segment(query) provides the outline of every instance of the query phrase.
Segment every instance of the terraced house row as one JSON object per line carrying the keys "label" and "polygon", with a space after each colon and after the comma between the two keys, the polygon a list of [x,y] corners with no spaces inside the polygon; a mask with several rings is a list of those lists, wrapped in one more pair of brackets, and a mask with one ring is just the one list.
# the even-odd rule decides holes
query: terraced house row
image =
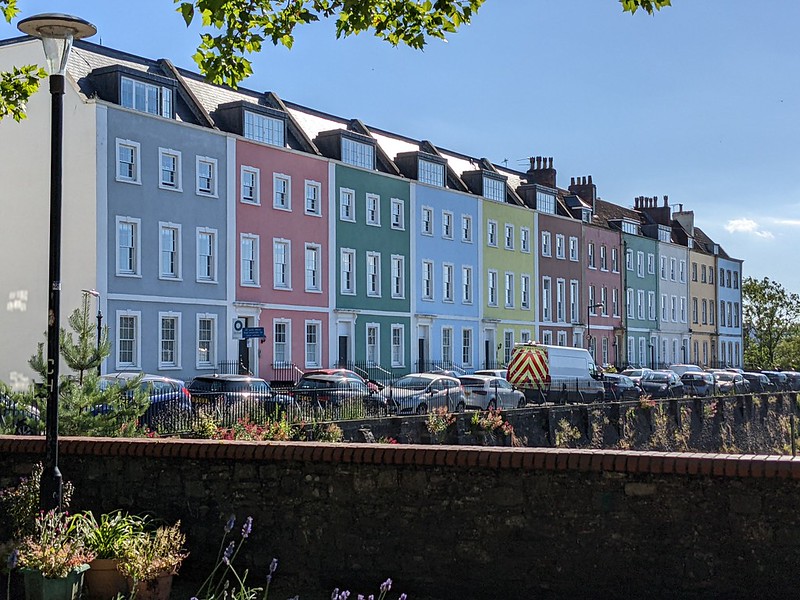
{"label": "terraced house row", "polygon": [[[635,198],[631,209],[599,198],[592,176],[571,177],[568,187],[559,187],[552,158],[534,157],[524,173],[491,162],[282,100],[276,93],[217,87],[163,59],[154,61],[80,41],[71,54],[65,103],[65,155],[62,307],[66,313],[80,304],[84,290],[94,290],[114,347],[103,371],[137,370],[187,379],[205,372],[241,369],[272,380],[292,379],[302,370],[348,363],[391,374],[441,366],[469,370],[506,364],[514,343],[529,340],[590,348],[599,363],[648,366],[683,362],[740,366],[742,350],[741,265],[694,225],[693,213],[662,198]],[[0,378],[22,387],[33,377],[26,363],[46,326],[47,224],[49,99],[45,90],[32,98],[27,121],[0,123],[0,201],[4,217],[2,287],[8,306],[0,318]],[[41,45],[28,37],[0,41],[0,68],[41,61]]]}

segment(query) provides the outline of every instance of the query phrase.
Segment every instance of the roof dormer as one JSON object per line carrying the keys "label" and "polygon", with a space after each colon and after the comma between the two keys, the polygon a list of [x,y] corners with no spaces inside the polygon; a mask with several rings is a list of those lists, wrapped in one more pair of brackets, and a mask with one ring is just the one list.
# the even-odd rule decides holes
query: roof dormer
{"label": "roof dormer", "polygon": [[214,112],[214,117],[220,128],[231,133],[241,135],[247,139],[278,147],[286,147],[286,125],[287,115],[283,111],[242,100],[219,105]]}
{"label": "roof dormer", "polygon": [[350,165],[370,170],[376,170],[376,142],[374,138],[344,129],[336,129],[320,132],[314,140],[323,155]]}
{"label": "roof dormer", "polygon": [[127,108],[150,114],[172,119],[175,118],[175,108],[176,82],[172,79],[156,74],[119,65],[95,69],[90,75],[91,80],[100,98]]}

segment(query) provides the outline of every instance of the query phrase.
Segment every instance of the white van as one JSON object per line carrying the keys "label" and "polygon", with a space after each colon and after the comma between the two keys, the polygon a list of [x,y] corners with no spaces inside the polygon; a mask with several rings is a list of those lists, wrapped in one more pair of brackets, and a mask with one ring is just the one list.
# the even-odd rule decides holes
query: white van
{"label": "white van", "polygon": [[545,345],[532,342],[515,344],[508,367],[508,382],[524,392],[529,402],[551,402],[558,403],[603,401],[604,389],[601,379],[602,375],[598,370],[591,355],[586,349],[580,348]]}

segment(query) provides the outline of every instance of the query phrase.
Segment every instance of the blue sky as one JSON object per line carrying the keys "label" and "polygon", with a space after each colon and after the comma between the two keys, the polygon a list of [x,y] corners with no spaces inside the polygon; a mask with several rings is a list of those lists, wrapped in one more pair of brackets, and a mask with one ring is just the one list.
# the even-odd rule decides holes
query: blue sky
{"label": "blue sky", "polygon": [[[269,47],[254,59],[255,74],[244,85],[255,90],[274,91],[282,98],[413,137],[428,140],[441,147],[485,158],[525,171],[528,156],[553,156],[560,186],[566,187],[571,176],[592,175],[601,198],[630,207],[635,196],[669,195],[670,203],[695,212],[695,222],[733,256],[744,260],[744,275],[776,279],[791,291],[800,292],[800,269],[794,268],[800,230],[800,110],[800,37],[796,33],[800,7],[798,0],[678,0],[655,16],[623,14],[617,0],[487,0],[471,24],[445,42],[433,41],[424,52],[392,47],[367,35],[336,41],[331,24],[316,24],[298,31],[293,50]],[[198,28],[186,29],[171,0],[138,0],[134,5],[102,0],[18,0],[23,17],[40,12],[66,12],[86,18],[98,27],[97,43],[150,58],[168,58],[181,67],[196,69],[191,57],[198,42]],[[16,27],[0,23],[0,39],[17,35]]]}

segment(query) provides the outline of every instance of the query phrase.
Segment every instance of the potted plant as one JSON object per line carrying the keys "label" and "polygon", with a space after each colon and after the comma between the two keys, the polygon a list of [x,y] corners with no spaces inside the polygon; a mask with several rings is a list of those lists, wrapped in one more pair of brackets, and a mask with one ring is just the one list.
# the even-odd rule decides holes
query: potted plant
{"label": "potted plant", "polygon": [[83,583],[84,572],[89,568],[88,564],[94,557],[93,553],[86,547],[80,534],[75,527],[74,518],[65,513],[53,510],[46,512],[42,511],[36,516],[34,533],[24,538],[20,544],[18,560],[23,574],[27,600],[77,600],[80,596]]}
{"label": "potted plant", "polygon": [[118,511],[102,515],[97,520],[91,511],[77,514],[75,518],[76,526],[82,537],[87,548],[95,554],[95,558],[91,561],[89,570],[85,575],[85,584],[89,600],[107,600],[121,594],[126,595],[128,591],[127,578],[118,569],[119,563],[124,556],[126,548],[135,538],[145,536],[146,519]]}
{"label": "potted plant", "polygon": [[173,525],[159,527],[154,531],[130,539],[125,545],[118,568],[128,579],[132,597],[142,600],[168,600],[171,592],[172,578],[178,571],[183,561],[189,554],[184,550],[185,536],[180,530],[180,520]]}

